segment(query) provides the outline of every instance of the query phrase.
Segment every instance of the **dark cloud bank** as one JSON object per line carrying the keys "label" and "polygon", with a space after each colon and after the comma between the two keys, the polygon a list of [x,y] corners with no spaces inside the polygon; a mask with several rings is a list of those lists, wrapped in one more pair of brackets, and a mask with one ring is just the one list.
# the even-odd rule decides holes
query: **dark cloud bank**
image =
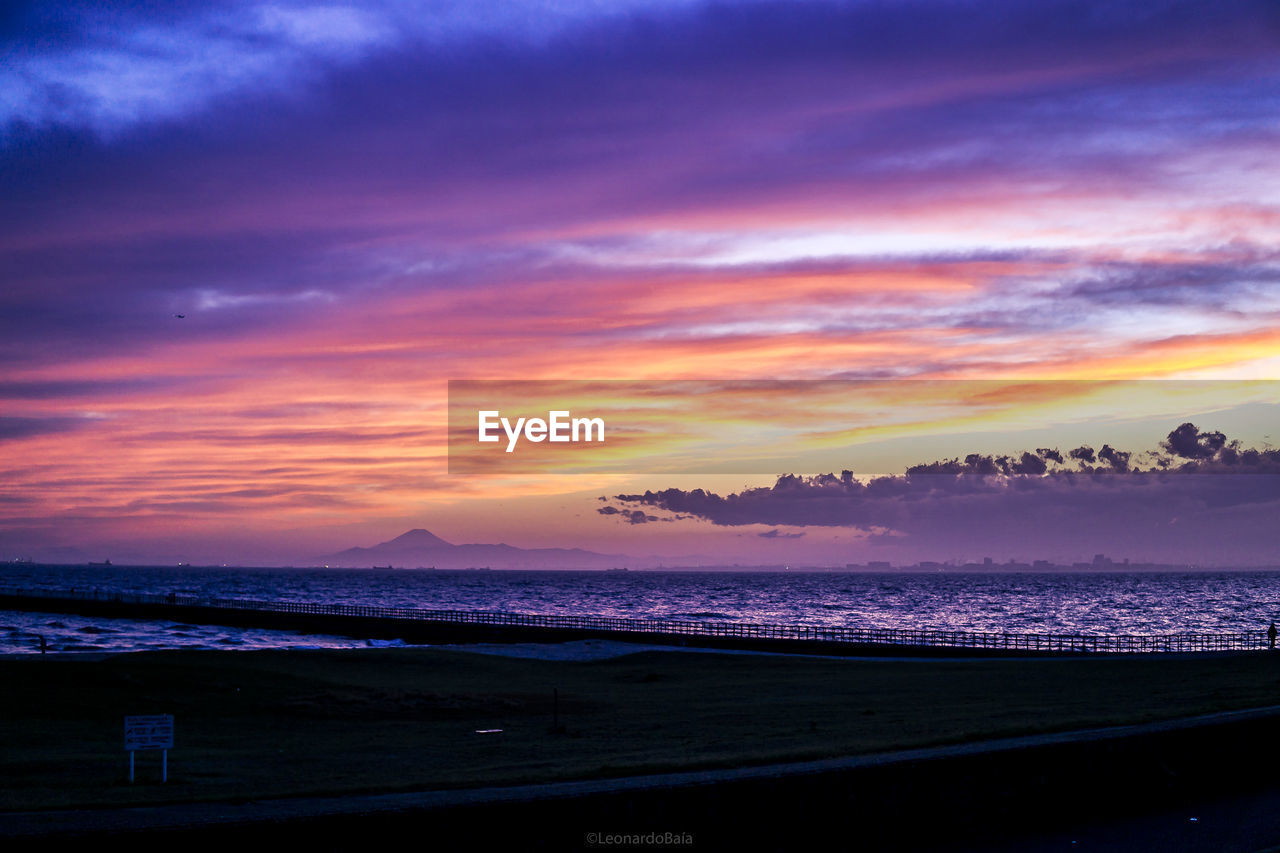
{"label": "dark cloud bank", "polygon": [[812,476],[783,475],[772,485],[723,496],[700,489],[675,489],[616,496],[616,502],[644,508],[630,512],[665,511],[729,526],[756,524],[855,528],[870,532],[869,543],[920,559],[981,554],[1060,559],[1103,551],[1142,560],[1209,565],[1280,565],[1276,522],[1280,517],[1280,450],[1248,448],[1222,434],[1185,423],[1170,432],[1157,450],[1136,454],[1111,447],[1045,448],[999,457],[977,454],[912,466],[902,475],[858,481],[850,471]]}

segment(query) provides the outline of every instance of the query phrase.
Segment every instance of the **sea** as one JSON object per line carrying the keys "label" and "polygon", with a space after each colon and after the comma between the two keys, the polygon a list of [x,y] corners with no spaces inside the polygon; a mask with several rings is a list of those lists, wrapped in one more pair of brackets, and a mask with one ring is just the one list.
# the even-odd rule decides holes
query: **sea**
{"label": "sea", "polygon": [[[199,597],[545,614],[592,615],[771,624],[1006,632],[1152,635],[1260,631],[1280,616],[1280,570],[1222,571],[974,573],[970,572],[642,571],[367,570],[298,568],[70,566],[0,563],[0,586],[11,588],[169,594]],[[0,611],[0,653],[38,653],[40,636],[50,651],[104,652],[175,648],[238,649],[359,647],[396,644],[389,641],[153,621],[95,618],[44,613]]]}

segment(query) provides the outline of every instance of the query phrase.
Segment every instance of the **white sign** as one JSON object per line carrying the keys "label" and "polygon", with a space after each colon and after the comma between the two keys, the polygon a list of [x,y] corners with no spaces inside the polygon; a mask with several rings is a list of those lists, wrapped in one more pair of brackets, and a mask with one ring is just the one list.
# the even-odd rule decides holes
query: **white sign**
{"label": "white sign", "polygon": [[174,719],[172,715],[143,715],[125,717],[125,749],[129,751],[162,749],[166,750],[173,748]]}

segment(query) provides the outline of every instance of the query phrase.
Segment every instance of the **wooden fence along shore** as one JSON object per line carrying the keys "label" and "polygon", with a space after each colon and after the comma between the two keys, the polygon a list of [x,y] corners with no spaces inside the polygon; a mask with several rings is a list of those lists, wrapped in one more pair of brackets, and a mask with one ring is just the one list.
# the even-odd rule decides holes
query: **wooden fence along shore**
{"label": "wooden fence along shore", "polygon": [[961,654],[1024,655],[1063,654],[1130,654],[1220,652],[1267,649],[1266,630],[1231,633],[1192,633],[1161,635],[1108,635],[972,632],[946,630],[787,625],[594,616],[542,615],[484,611],[444,610],[205,597],[75,589],[40,589],[0,587],[0,609],[138,618],[163,618],[197,623],[293,630],[367,638],[399,638],[411,643],[502,642],[559,642],[573,639],[598,638],[713,647],[789,650],[798,652],[939,655]]}

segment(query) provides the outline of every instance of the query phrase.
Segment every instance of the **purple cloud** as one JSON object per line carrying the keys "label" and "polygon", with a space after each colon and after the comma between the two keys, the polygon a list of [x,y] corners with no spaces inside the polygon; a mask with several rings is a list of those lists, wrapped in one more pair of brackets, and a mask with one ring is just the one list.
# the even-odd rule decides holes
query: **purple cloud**
{"label": "purple cloud", "polygon": [[803,538],[806,534],[803,532],[785,533],[775,528],[756,535],[761,538],[772,539],[796,539]]}
{"label": "purple cloud", "polygon": [[[1275,128],[1260,105],[1280,94],[1273,6],[1239,1],[1204,10],[1172,4],[1125,10],[1079,3],[996,3],[963,8],[945,4],[635,4],[625,16],[587,3],[552,16],[540,39],[515,35],[525,19],[453,10],[428,33],[392,6],[364,6],[347,21],[294,5],[188,5],[160,18],[138,3],[103,12],[87,5],[19,7],[6,31],[20,74],[45,94],[16,96],[16,123],[1,144],[11,167],[0,178],[0,252],[9,284],[0,306],[8,359],[31,359],[41,340],[88,353],[167,340],[169,314],[189,313],[185,334],[199,338],[273,327],[280,319],[318,324],[330,306],[385,297],[389,292],[513,280],[558,258],[601,250],[581,229],[606,227],[631,240],[644,217],[670,222],[780,205],[820,216],[879,216],[886,205],[947,206],[993,191],[1041,196],[1086,186],[1166,191],[1183,156],[1274,142]],[[890,312],[861,321],[883,329],[923,316],[941,325],[1077,325],[1109,300],[1235,307],[1277,273],[1273,256],[1217,264],[1102,266],[1078,258],[1079,273],[1054,283],[1055,312],[1027,297],[1047,282],[1012,281],[964,309],[950,304],[916,315]],[[198,94],[201,106],[92,103],[93,97],[133,97],[93,81],[127,79],[134,63],[159,61],[180,69],[186,56],[225,42],[253,55],[247,71],[210,51],[209,87],[158,70],[173,92]],[[102,121],[133,128],[100,142],[93,131]],[[30,99],[55,101],[59,74],[67,104],[31,107]],[[530,229],[567,235],[533,240]]]}
{"label": "purple cloud", "polygon": [[[1218,565],[1233,561],[1256,564],[1274,560],[1274,535],[1263,519],[1280,509],[1280,450],[1246,448],[1186,423],[1171,432],[1165,444],[1178,450],[1145,454],[1150,466],[1140,470],[1129,465],[1132,454],[1106,446],[1091,466],[1086,452],[1072,452],[1079,470],[1050,461],[1044,473],[1030,473],[1023,467],[1029,457],[1044,462],[1052,453],[992,457],[974,453],[964,458],[913,466],[906,474],[860,482],[849,472],[806,477],[783,475],[772,487],[751,489],[724,496],[698,489],[676,489],[615,496],[620,503],[689,515],[726,527],[753,524],[857,528],[874,533],[880,540],[925,556],[957,550],[980,553],[1013,549],[1036,554],[1107,550],[1181,562],[1203,561]],[[1193,446],[1200,455],[1184,458]]]}

